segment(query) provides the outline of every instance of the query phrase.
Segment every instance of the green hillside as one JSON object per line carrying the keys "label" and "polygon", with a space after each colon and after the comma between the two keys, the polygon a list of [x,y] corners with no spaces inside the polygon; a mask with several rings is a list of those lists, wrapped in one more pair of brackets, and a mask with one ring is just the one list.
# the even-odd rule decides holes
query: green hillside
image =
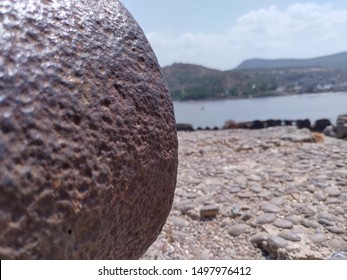
{"label": "green hillside", "polygon": [[347,52],[339,54],[312,59],[296,60],[297,59],[273,60],[249,60],[242,63],[236,69],[227,71],[221,71],[204,67],[199,65],[178,63],[161,68],[168,84],[173,100],[189,100],[215,99],[226,98],[244,98],[306,93],[337,91],[347,91]]}

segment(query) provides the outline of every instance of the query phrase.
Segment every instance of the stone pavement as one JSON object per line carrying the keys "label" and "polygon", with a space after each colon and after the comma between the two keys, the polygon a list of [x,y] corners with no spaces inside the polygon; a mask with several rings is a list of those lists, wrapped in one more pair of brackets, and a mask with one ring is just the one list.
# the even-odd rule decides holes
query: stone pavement
{"label": "stone pavement", "polygon": [[179,164],[176,193],[173,208],[160,236],[144,255],[142,259],[347,259],[347,141],[339,140],[327,137],[323,140],[305,129],[299,130],[293,127],[277,127],[258,130],[236,130],[185,132],[178,132],[179,146]]}

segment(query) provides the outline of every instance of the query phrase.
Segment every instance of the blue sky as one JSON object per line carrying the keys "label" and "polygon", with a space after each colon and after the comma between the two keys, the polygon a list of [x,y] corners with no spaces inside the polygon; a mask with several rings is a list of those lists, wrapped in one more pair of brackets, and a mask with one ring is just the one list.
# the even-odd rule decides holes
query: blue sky
{"label": "blue sky", "polygon": [[121,0],[142,27],[157,56],[160,64],[164,66],[177,62],[200,64],[212,68],[225,70],[234,68],[245,59],[256,58],[307,58],[347,51],[347,0],[339,0],[294,1],[290,0],[275,1],[269,0],[242,0],[236,1],[226,0]]}

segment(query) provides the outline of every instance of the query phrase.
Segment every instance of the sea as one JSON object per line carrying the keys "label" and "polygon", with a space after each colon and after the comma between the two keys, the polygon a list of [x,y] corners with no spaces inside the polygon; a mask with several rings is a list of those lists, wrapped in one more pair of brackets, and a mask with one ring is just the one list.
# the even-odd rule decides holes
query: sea
{"label": "sea", "polygon": [[230,120],[238,122],[258,120],[276,119],[287,120],[310,119],[311,123],[323,118],[329,119],[333,123],[335,123],[338,115],[343,114],[347,114],[347,92],[328,92],[316,94],[305,94],[275,97],[268,97],[241,99],[213,100],[195,101],[175,101],[174,104],[176,123],[187,123],[192,125],[195,129],[199,127],[204,128],[222,127],[225,121]]}

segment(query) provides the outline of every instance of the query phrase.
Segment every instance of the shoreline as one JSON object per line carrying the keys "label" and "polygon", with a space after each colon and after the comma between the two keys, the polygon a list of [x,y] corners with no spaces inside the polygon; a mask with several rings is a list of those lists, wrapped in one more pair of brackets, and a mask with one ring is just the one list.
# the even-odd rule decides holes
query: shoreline
{"label": "shoreline", "polygon": [[238,100],[259,99],[278,97],[298,96],[307,95],[313,95],[332,94],[336,94],[343,93],[341,94],[347,93],[347,91],[322,91],[320,92],[315,92],[295,93],[285,93],[277,95],[269,95],[250,97],[230,97],[212,98],[198,99],[178,100],[173,100],[173,102],[185,103],[202,102],[207,101],[205,102],[212,101],[217,101]]}

